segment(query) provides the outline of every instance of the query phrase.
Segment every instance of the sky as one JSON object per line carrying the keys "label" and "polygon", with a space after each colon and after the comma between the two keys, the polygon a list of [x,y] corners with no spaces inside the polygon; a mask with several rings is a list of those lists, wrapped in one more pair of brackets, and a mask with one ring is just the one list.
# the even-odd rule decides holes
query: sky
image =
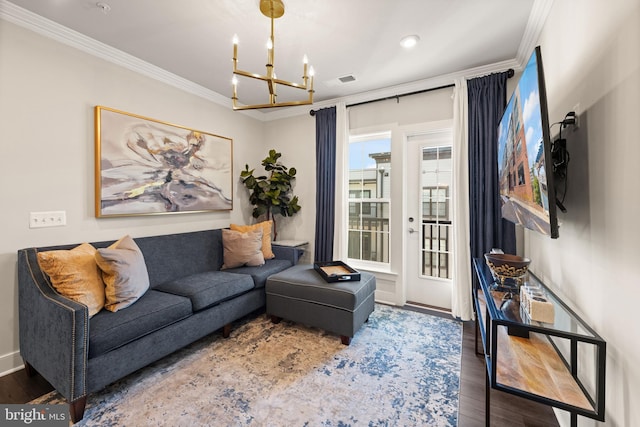
{"label": "sky", "polygon": [[354,142],[349,144],[349,169],[352,170],[370,169],[376,167],[375,160],[368,156],[371,153],[391,152],[391,143],[389,138],[382,138],[380,139],[373,139],[371,140]]}

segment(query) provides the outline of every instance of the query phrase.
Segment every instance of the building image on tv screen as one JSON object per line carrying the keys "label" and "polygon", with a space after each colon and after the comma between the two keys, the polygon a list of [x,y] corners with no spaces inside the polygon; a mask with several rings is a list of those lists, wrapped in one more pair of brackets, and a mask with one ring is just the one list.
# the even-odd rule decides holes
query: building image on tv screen
{"label": "building image on tv screen", "polygon": [[546,118],[543,121],[540,97],[538,67],[535,52],[531,57],[506,108],[498,129],[498,174],[503,217],[511,221],[547,235],[551,235],[549,207],[549,190],[547,186],[547,172],[543,128]]}

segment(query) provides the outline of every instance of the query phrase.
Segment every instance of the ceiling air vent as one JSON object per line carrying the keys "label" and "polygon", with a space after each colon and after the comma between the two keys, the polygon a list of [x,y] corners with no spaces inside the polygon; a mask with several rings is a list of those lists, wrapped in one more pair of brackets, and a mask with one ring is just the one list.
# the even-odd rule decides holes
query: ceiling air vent
{"label": "ceiling air vent", "polygon": [[341,77],[333,78],[322,83],[328,87],[333,87],[340,86],[342,85],[351,83],[356,81],[356,77],[352,74],[348,74]]}
{"label": "ceiling air vent", "polygon": [[342,83],[349,83],[354,81],[357,79],[352,75],[345,75],[347,76],[339,77],[338,80]]}

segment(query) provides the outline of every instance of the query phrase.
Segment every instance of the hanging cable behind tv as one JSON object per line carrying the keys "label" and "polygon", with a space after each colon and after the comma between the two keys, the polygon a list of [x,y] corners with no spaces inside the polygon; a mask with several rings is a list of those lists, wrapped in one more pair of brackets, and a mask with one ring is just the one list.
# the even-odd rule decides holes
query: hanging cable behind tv
{"label": "hanging cable behind tv", "polygon": [[574,111],[570,111],[561,122],[553,123],[560,125],[559,135],[557,139],[552,142],[551,147],[551,152],[553,171],[554,175],[560,180],[564,180],[564,189],[562,193],[562,200],[557,196],[558,192],[556,188],[556,204],[563,213],[568,212],[564,206],[564,201],[566,196],[568,183],[568,165],[570,161],[570,155],[566,147],[566,139],[562,137],[562,130],[569,125],[575,125],[576,121],[576,114]]}

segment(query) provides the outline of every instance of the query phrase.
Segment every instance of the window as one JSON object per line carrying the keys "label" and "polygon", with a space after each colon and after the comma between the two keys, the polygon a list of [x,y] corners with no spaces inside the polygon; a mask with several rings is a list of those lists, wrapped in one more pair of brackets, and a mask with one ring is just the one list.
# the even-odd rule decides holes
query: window
{"label": "window", "polygon": [[451,199],[450,191],[452,180],[452,155],[451,146],[439,146],[431,148],[424,148],[421,174],[422,178],[422,275],[431,277],[452,279],[452,253],[453,241],[450,203]]}
{"label": "window", "polygon": [[449,186],[442,187],[423,187],[423,218],[426,220],[434,220],[438,219],[443,220],[450,220],[449,215]]}
{"label": "window", "polygon": [[390,188],[391,146],[390,133],[380,134],[354,137],[350,138],[348,163],[349,191],[348,204],[349,208],[348,229],[348,259],[376,262],[389,264],[389,238]]}
{"label": "window", "polygon": [[520,186],[525,185],[525,178],[524,167],[522,163],[520,163],[518,167],[518,181],[517,185]]}

